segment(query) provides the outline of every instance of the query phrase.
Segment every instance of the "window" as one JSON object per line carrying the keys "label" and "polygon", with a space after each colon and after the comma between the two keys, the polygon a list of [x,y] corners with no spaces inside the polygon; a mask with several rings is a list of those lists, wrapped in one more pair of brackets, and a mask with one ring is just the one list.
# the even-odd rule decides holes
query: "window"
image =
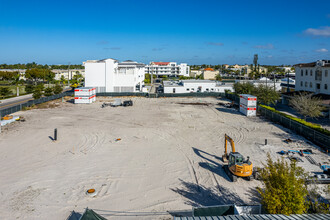
{"label": "window", "polygon": [[189,91],[189,88],[188,88],[185,90]]}
{"label": "window", "polygon": [[305,73],[306,77],[308,74],[308,70],[306,70]]}
{"label": "window", "polygon": [[212,89],[211,87],[211,91],[214,91],[213,87]]}
{"label": "window", "polygon": [[301,76],[303,76],[303,70],[301,70]]}
{"label": "window", "polygon": [[301,80],[301,84],[300,82],[301,87],[303,87],[303,82]]}
{"label": "window", "polygon": [[316,86],[319,91],[320,88],[320,84],[318,83],[317,82]]}
{"label": "window", "polygon": [[206,87],[206,91],[209,91],[208,87],[207,89]]}
{"label": "window", "polygon": [[311,69],[310,71],[310,76],[314,75],[313,74],[313,71]]}
{"label": "window", "polygon": [[327,90],[328,86],[327,88],[327,84],[324,84],[324,89]]}
{"label": "window", "polygon": [[194,91],[194,88],[191,88],[192,91]]}
{"label": "window", "polygon": [[312,82],[310,82],[310,88],[312,88]]}
{"label": "window", "polygon": [[325,70],[325,77],[328,77],[328,70]]}
{"label": "window", "polygon": [[307,87],[307,82],[305,82],[305,87]]}

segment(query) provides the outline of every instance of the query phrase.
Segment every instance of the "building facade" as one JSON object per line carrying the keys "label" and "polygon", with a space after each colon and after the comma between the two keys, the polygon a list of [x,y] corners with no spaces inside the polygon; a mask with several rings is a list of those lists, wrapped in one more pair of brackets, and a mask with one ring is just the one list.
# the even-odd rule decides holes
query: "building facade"
{"label": "building facade", "polygon": [[296,82],[295,89],[297,91],[305,91],[312,92],[316,94],[330,94],[330,75],[329,77],[330,71],[330,60],[320,60],[315,62],[309,63],[305,63],[297,64],[294,66],[296,71],[295,78]]}
{"label": "building facade", "polygon": [[207,92],[219,92],[224,93],[226,89],[227,90],[234,91],[233,89],[233,85],[231,84],[225,84],[218,81],[206,80],[181,80],[179,81],[164,81],[164,93],[189,93],[202,92],[200,93]]}
{"label": "building facade", "polygon": [[85,70],[85,87],[95,87],[97,92],[137,92],[141,91],[144,84],[145,65],[143,64],[128,60],[120,63],[120,62],[114,59],[106,59],[102,60],[89,60],[84,62]]}
{"label": "building facade", "polygon": [[173,76],[184,76],[189,77],[190,72],[190,68],[186,63],[182,63],[178,65],[176,62],[150,62],[150,64],[146,66],[145,67],[145,73],[148,74],[152,74],[155,76],[168,76],[166,77]]}

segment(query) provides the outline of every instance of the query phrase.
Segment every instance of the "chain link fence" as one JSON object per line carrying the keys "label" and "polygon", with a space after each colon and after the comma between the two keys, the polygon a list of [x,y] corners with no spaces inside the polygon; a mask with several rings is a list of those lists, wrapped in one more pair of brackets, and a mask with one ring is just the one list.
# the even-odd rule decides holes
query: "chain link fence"
{"label": "chain link fence", "polygon": [[1,109],[0,110],[0,115],[2,116],[14,113],[20,111],[25,108],[34,105],[39,104],[57,99],[61,98],[65,96],[69,96],[73,95],[73,92],[71,91],[67,91],[60,94],[58,94],[46,97],[41,97],[43,98],[28,101],[24,103],[18,104],[17,105]]}
{"label": "chain link fence", "polygon": [[316,130],[306,126],[296,121],[290,119],[272,111],[262,107],[258,106],[257,110],[260,114],[266,118],[287,128],[304,137],[319,146],[326,150],[330,150],[330,136],[322,133]]}

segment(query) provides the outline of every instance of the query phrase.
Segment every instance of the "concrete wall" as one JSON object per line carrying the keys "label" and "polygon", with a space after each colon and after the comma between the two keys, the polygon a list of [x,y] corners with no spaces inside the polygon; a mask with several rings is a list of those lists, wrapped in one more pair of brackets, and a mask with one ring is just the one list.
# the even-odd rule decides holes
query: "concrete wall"
{"label": "concrete wall", "polygon": [[86,63],[85,66],[85,87],[105,87],[105,67],[105,63]]}

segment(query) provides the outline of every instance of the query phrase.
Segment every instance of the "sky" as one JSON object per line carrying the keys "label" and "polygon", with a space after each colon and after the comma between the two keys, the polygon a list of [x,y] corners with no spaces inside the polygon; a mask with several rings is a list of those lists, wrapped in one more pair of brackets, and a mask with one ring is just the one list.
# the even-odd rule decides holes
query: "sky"
{"label": "sky", "polygon": [[0,64],[5,63],[9,64],[35,62],[42,64],[80,64],[87,60],[94,60],[108,58],[113,58],[121,61],[130,60],[146,63],[153,61],[163,61],[184,62],[190,65],[197,64],[251,64],[253,60],[253,55],[258,53],[260,65],[270,65],[295,64],[305,62],[313,62],[320,59],[330,59],[330,0],[299,1],[293,0],[232,1],[216,0],[191,0],[187,1],[179,0],[174,1],[148,0],[96,0],[92,1],[76,0],[39,1],[29,0],[0,0]]}

